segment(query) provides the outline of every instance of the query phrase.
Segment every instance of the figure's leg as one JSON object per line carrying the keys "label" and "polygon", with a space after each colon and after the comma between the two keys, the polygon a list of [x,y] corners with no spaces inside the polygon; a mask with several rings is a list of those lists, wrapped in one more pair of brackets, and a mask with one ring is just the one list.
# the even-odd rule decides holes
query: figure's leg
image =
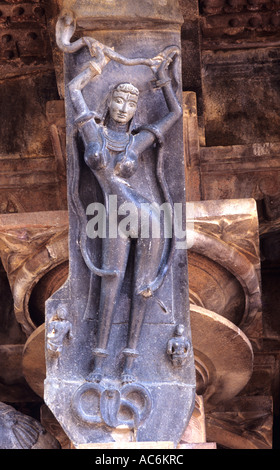
{"label": "figure's leg", "polygon": [[100,381],[102,377],[102,367],[104,359],[108,356],[107,349],[114,314],[120,292],[126,269],[130,246],[129,239],[118,238],[116,239],[104,239],[102,248],[103,254],[103,268],[105,269],[118,271],[118,275],[111,277],[103,277],[101,281],[100,302],[99,300],[98,324],[97,341],[96,346],[93,351],[94,359],[94,369],[92,374],[88,378],[88,380]]}
{"label": "figure's leg", "polygon": [[141,331],[145,316],[147,300],[143,295],[139,293],[140,288],[146,286],[156,277],[161,259],[163,245],[162,243],[162,239],[158,238],[143,239],[139,238],[136,245],[134,278],[133,287],[133,293],[130,317],[130,322],[129,326],[127,347],[123,352],[126,358],[123,373],[123,381],[128,382],[134,380],[131,372],[134,360],[138,356],[137,347]]}

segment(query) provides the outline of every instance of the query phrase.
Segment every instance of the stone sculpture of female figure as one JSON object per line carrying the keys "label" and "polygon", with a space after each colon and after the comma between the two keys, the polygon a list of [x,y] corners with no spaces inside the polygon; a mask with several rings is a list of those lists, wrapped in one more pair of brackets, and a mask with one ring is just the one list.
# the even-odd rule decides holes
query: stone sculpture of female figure
{"label": "stone sculpture of female figure", "polygon": [[[169,66],[176,54],[177,47],[168,48],[168,53],[159,57],[156,69],[157,87],[161,87],[168,107],[168,112],[163,118],[149,126],[143,126],[134,133],[130,133],[130,124],[137,107],[139,91],[133,84],[124,82],[117,85],[109,97],[108,110],[103,122],[98,123],[93,112],[89,109],[82,93],[83,88],[97,76],[101,74],[109,59],[97,45],[91,45],[95,58],[90,61],[89,66],[69,83],[69,92],[76,115],[76,122],[85,147],[84,160],[97,179],[104,195],[105,206],[109,195],[117,195],[118,203],[131,202],[138,208],[142,203],[153,203],[141,193],[141,181],[135,189],[128,179],[137,172],[140,155],[154,144],[158,144],[161,149],[163,136],[175,123],[181,115],[182,111],[171,84]],[[90,270],[101,277],[101,286],[99,308],[97,342],[93,351],[94,357],[94,369],[86,380],[99,382],[103,375],[103,363],[108,354],[107,348],[115,310],[124,278],[132,242],[132,237],[119,236],[115,238],[102,238],[102,266],[98,268],[92,264],[90,254],[82,243],[81,247],[84,259]],[[145,314],[147,298],[160,286],[166,273],[168,262],[160,238],[142,238],[135,232],[135,255],[132,285],[133,290],[131,302],[130,317],[127,346],[123,351],[125,358],[122,380],[128,382],[133,380],[132,371],[133,360],[138,356],[137,346]],[[163,174],[160,168],[159,177]],[[159,217],[153,213],[152,217]]]}

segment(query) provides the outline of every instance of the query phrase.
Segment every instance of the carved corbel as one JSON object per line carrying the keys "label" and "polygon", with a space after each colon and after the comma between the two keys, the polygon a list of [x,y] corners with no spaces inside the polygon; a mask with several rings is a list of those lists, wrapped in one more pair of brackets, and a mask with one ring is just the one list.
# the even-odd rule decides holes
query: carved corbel
{"label": "carved corbel", "polygon": [[[16,318],[28,336],[35,330],[38,324],[31,316],[29,311],[31,295],[35,287],[43,277],[59,266],[68,261],[68,217],[67,212],[46,212],[22,214],[1,215],[0,220],[0,255],[8,277],[14,301],[14,310]],[[57,285],[53,286],[55,290],[59,287],[59,278]],[[62,283],[65,278],[61,272],[62,279],[60,281]],[[45,321],[43,316],[41,322]],[[52,295],[50,291],[47,295]]]}
{"label": "carved corbel", "polygon": [[192,227],[189,231],[190,248],[189,252],[190,298],[192,303],[215,312],[224,316],[244,331],[247,336],[257,345],[261,330],[261,316],[260,261],[258,231],[258,220],[255,200],[249,199],[242,200],[208,201],[191,203],[190,209],[193,209]]}
{"label": "carved corbel", "polygon": [[[205,411],[213,409],[219,404],[227,400],[234,398],[248,383],[252,375],[253,369],[254,355],[251,343],[245,334],[231,322],[220,315],[198,306],[191,305],[191,320],[194,351],[195,356],[197,393],[203,396]],[[228,343],[232,346],[229,348],[225,347]]]}

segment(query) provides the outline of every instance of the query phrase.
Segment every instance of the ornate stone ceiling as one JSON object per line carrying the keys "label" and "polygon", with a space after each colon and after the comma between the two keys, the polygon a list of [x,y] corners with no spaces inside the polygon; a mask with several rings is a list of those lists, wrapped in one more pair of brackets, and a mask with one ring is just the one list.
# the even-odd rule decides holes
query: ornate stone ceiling
{"label": "ornate stone ceiling", "polygon": [[280,0],[200,0],[199,4],[201,20],[202,44],[202,48],[223,48],[235,46],[240,48],[245,43],[249,43],[253,44],[266,41],[278,43],[280,38]]}
{"label": "ornate stone ceiling", "polygon": [[15,0],[0,1],[0,40],[1,44],[0,53],[0,78],[19,75],[26,73],[30,73],[32,69],[40,67],[46,68],[50,67],[52,60],[52,55],[47,28],[45,10],[41,4],[40,0],[27,0],[23,2]]}

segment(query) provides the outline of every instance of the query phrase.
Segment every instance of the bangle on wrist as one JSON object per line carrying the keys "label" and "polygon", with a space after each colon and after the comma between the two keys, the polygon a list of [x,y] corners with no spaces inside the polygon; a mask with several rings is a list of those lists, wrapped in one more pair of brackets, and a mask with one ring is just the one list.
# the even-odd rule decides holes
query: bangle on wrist
{"label": "bangle on wrist", "polygon": [[154,88],[161,88],[171,82],[171,79],[169,78],[166,79],[154,80]]}
{"label": "bangle on wrist", "polygon": [[101,66],[100,68],[99,64],[94,61],[90,61],[89,64],[91,70],[96,74],[100,75],[102,71]]}

